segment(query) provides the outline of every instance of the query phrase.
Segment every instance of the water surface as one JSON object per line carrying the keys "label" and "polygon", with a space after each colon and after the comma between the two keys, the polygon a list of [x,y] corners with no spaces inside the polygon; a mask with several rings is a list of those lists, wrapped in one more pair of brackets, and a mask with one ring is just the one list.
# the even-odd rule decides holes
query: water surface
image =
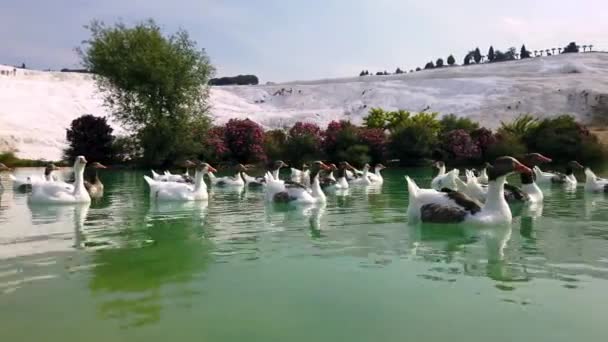
{"label": "water surface", "polygon": [[213,190],[208,203],[151,205],[141,172],[108,172],[101,174],[107,190],[104,199],[85,206],[33,206],[27,204],[27,194],[12,192],[5,173],[1,178],[7,188],[0,196],[0,336],[3,341],[183,341],[187,340],[218,341],[462,341],[604,341],[608,335],[608,197],[585,194],[581,186],[573,192],[557,187],[545,188],[545,204],[539,208],[516,208],[518,213],[511,225],[481,229],[463,226],[409,226],[406,218],[407,196],[403,175],[412,174],[421,186],[429,186],[431,172],[423,169],[387,170],[383,187],[353,188],[346,196],[330,194],[326,206],[297,208],[265,205],[261,190]]}

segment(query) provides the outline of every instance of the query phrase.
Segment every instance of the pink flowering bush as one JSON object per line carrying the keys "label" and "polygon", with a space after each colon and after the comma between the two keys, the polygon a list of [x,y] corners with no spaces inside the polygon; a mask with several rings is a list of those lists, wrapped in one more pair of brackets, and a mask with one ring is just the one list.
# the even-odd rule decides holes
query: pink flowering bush
{"label": "pink flowering bush", "polygon": [[262,127],[253,121],[248,119],[243,120],[237,119],[232,119],[225,125],[224,140],[226,145],[230,151],[233,158],[237,161],[243,163],[250,163],[254,162],[265,161],[266,157],[264,149],[264,132]]}
{"label": "pink flowering bush", "polygon": [[388,141],[384,129],[380,128],[361,128],[359,131],[359,137],[360,143],[367,146],[372,160],[375,163],[381,162],[383,161],[387,151],[387,145]]}
{"label": "pink flowering bush", "polygon": [[318,125],[310,123],[297,122],[289,131],[288,141],[286,148],[287,159],[292,163],[299,165],[304,161],[321,158],[322,154],[320,150],[322,146],[322,132]]}
{"label": "pink flowering bush", "polygon": [[224,160],[229,157],[230,151],[225,142],[224,138],[225,126],[215,126],[208,131],[203,142],[203,154],[204,158],[210,162],[216,162]]}
{"label": "pink flowering bush", "polygon": [[453,159],[460,160],[477,160],[481,159],[481,149],[477,143],[465,129],[456,129],[445,134],[443,138],[443,149],[450,154]]}

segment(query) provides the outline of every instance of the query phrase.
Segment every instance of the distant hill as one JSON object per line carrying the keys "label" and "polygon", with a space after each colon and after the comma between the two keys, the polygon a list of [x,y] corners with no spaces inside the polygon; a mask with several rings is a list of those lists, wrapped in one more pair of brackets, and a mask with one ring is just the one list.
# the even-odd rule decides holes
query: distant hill
{"label": "distant hill", "polygon": [[[332,120],[346,119],[359,123],[372,107],[417,111],[428,110],[446,114],[451,113],[471,117],[490,127],[497,127],[501,121],[509,120],[522,113],[530,113],[542,116],[570,113],[587,122],[600,121],[608,117],[608,53],[578,53],[526,59],[508,62],[435,69],[405,74],[302,81],[267,85],[211,87],[211,113],[220,124],[232,118],[250,118],[267,127],[281,127],[300,120],[314,121],[324,126]],[[65,142],[65,129],[73,119],[84,113],[107,115],[90,75],[79,73],[44,72],[18,69],[17,76],[0,76],[0,149],[19,149],[18,155],[30,158],[58,159]]]}

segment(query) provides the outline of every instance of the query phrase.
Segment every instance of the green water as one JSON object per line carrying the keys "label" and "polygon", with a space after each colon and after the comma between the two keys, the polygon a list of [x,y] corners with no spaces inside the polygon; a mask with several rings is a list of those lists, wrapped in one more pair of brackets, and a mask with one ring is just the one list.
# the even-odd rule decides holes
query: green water
{"label": "green water", "polygon": [[6,188],[0,199],[0,341],[414,341],[605,341],[608,334],[608,197],[585,194],[581,186],[572,193],[558,187],[546,188],[543,208],[520,209],[511,226],[489,228],[408,226],[406,217],[407,195],[403,176],[407,171],[423,186],[430,184],[430,171],[420,170],[387,170],[383,187],[352,189],[347,197],[328,196],[327,206],[292,209],[265,205],[261,191],[214,190],[207,205],[198,203],[162,206],[150,205],[141,172],[107,172],[101,175],[107,188],[104,199],[89,206],[28,207],[26,195],[11,191],[5,173],[2,177]]}

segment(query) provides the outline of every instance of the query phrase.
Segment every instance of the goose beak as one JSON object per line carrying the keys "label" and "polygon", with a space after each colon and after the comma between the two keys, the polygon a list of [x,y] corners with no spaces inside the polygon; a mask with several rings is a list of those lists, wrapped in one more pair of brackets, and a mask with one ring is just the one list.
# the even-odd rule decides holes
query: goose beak
{"label": "goose beak", "polygon": [[539,155],[539,161],[542,163],[551,163],[552,161],[552,159],[547,157],[543,155]]}
{"label": "goose beak", "polygon": [[213,167],[209,165],[208,167],[208,171],[211,172],[212,172],[216,173],[217,171],[218,170]]}
{"label": "goose beak", "polygon": [[524,165],[518,162],[516,162],[514,166],[514,170],[519,173],[530,174],[532,173],[532,170]]}
{"label": "goose beak", "polygon": [[100,163],[97,163],[95,166],[96,168],[101,169],[108,169],[108,167]]}

